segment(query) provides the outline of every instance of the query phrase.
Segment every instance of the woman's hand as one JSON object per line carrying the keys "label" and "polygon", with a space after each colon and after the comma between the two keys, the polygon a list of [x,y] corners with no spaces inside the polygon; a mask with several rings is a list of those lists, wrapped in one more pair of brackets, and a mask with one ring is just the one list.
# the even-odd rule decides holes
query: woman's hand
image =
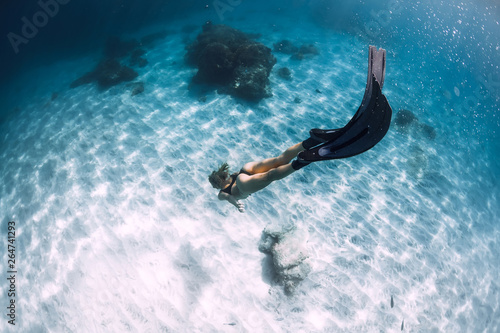
{"label": "woman's hand", "polygon": [[245,209],[244,211],[244,203],[241,202],[237,200],[235,204],[236,208],[240,211],[238,212],[244,213]]}
{"label": "woman's hand", "polygon": [[219,200],[226,200],[232,204],[242,213],[244,213],[244,204],[238,200],[233,196],[228,194],[221,191],[218,196]]}

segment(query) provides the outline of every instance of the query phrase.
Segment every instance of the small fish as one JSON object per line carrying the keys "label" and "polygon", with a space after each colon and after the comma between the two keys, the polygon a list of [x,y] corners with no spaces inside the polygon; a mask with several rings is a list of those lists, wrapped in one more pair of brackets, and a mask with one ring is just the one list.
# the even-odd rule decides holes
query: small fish
{"label": "small fish", "polygon": [[401,331],[403,331],[404,327],[404,318],[401,325]]}
{"label": "small fish", "polygon": [[231,323],[224,323],[224,325],[234,326],[237,324],[233,322]]}
{"label": "small fish", "polygon": [[391,296],[391,300],[390,305],[391,303],[391,308],[395,307],[394,306],[394,302],[392,294]]}

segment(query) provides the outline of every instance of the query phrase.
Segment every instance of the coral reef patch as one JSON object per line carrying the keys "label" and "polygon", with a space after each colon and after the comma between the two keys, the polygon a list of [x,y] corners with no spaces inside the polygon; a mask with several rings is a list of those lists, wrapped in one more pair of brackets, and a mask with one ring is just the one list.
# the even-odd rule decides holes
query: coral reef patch
{"label": "coral reef patch", "polygon": [[202,32],[197,37],[195,41],[186,47],[187,52],[185,58],[187,63],[198,68],[196,75],[192,78],[192,83],[216,85],[220,87],[219,92],[226,93],[247,100],[255,101],[272,96],[268,77],[277,60],[272,54],[270,48],[252,39],[253,37],[238,30],[225,25],[215,25],[208,23],[203,26]]}

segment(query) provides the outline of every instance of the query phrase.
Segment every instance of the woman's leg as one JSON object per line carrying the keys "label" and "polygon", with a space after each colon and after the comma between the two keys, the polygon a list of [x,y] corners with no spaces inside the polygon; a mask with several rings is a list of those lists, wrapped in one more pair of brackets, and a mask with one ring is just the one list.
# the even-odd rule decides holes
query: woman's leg
{"label": "woman's leg", "polygon": [[304,149],[301,142],[289,148],[279,156],[274,158],[269,158],[262,161],[256,162],[250,162],[244,165],[242,169],[247,172],[253,175],[266,172],[272,169],[275,169],[281,166],[287,165],[294,158]]}

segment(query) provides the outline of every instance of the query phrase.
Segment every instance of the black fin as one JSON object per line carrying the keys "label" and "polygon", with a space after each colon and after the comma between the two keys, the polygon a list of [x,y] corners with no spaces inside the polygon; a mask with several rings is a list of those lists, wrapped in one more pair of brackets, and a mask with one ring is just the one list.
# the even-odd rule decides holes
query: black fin
{"label": "black fin", "polygon": [[301,152],[298,157],[301,160],[310,162],[314,161],[345,158],[357,155],[370,149],[378,143],[385,135],[389,128],[392,115],[392,110],[386,98],[382,93],[381,87],[385,77],[385,50],[381,49],[378,52],[375,47],[371,46],[369,57],[369,66],[368,78],[362,103],[353,117],[343,128],[331,130],[311,130],[311,137],[315,136],[318,140],[327,141],[314,148]]}

